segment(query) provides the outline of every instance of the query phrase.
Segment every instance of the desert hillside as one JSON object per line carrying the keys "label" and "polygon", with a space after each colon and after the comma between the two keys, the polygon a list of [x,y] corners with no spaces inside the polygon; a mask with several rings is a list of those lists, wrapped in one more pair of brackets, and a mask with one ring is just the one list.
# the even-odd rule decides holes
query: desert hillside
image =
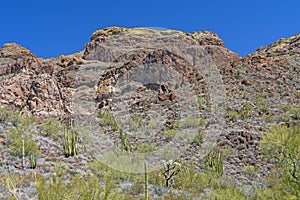
{"label": "desert hillside", "polygon": [[188,33],[172,30],[160,30],[137,28],[111,27],[93,32],[90,40],[80,52],[49,59],[38,58],[25,48],[13,43],[4,44],[0,52],[0,199],[144,199],[147,195],[151,199],[262,199],[299,198],[300,160],[300,34],[279,40],[250,54],[243,58],[224,47],[224,43],[215,33],[207,31]]}

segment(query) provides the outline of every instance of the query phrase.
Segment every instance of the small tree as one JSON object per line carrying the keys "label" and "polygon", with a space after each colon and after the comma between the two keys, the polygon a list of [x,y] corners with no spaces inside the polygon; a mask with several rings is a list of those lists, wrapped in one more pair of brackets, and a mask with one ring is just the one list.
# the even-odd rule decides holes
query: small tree
{"label": "small tree", "polygon": [[260,144],[262,152],[265,158],[270,161],[271,159],[275,163],[274,166],[273,174],[276,173],[279,179],[276,180],[275,185],[281,184],[281,192],[285,195],[290,195],[291,198],[300,197],[300,130],[299,126],[290,126],[292,127],[284,126],[274,126],[263,137]]}
{"label": "small tree", "polygon": [[181,171],[181,164],[178,162],[171,160],[170,160],[165,163],[164,164],[164,169],[163,173],[162,173],[165,179],[165,185],[166,187],[170,187],[172,185],[170,184],[174,177],[175,176]]}

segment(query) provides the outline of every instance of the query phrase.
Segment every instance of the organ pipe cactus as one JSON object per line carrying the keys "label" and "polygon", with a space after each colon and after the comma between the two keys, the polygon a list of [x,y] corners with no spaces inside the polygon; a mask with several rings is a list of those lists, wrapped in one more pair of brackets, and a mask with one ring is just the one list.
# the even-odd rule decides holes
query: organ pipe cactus
{"label": "organ pipe cactus", "polygon": [[78,154],[77,149],[78,139],[79,141],[78,133],[76,131],[72,130],[68,129],[70,128],[65,128],[64,133],[63,143],[64,153],[66,157],[68,157],[73,156]]}
{"label": "organ pipe cactus", "polygon": [[215,148],[210,151],[210,152],[206,157],[206,165],[211,169],[216,172],[218,176],[222,176],[223,172],[223,160],[220,150],[216,148]]}

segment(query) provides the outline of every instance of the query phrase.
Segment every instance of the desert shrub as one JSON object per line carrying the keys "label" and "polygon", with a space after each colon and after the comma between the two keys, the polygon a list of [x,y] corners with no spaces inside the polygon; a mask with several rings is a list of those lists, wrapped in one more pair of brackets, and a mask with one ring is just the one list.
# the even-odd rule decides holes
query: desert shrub
{"label": "desert shrub", "polygon": [[18,113],[15,113],[10,116],[10,122],[11,122],[13,126],[17,127],[22,126],[23,128],[27,128],[35,124],[35,119],[34,117],[24,116],[22,114]]}
{"label": "desert shrub", "polygon": [[37,149],[37,145],[35,141],[33,139],[30,133],[24,134],[23,130],[19,128],[13,128],[9,130],[7,137],[9,141],[9,149],[14,152],[18,153],[20,156],[22,153],[22,135],[23,133],[24,140],[24,144],[25,156],[30,155],[34,155],[39,154],[39,153]]}
{"label": "desert shrub", "polygon": [[295,120],[300,120],[300,107],[293,107],[290,112],[291,112],[291,117]]}
{"label": "desert shrub", "polygon": [[129,120],[129,130],[134,131],[136,131],[142,128],[144,124],[143,121],[144,120],[140,117],[130,117]]}
{"label": "desert shrub", "polygon": [[0,186],[1,188],[0,199],[16,200],[21,199],[27,199],[31,198],[26,194],[25,195],[23,194],[22,196],[21,189],[19,188],[33,184],[35,180],[35,177],[31,175],[27,176],[22,176],[18,174],[12,173],[1,173],[0,176]]}
{"label": "desert shrub", "polygon": [[189,128],[196,128],[203,127],[205,124],[205,120],[202,118],[201,117],[187,116],[182,122],[178,122],[175,124],[175,128],[184,128],[182,129]]}
{"label": "desert shrub", "polygon": [[274,117],[272,115],[266,114],[262,116],[262,117],[266,123],[272,123],[274,121]]}
{"label": "desert shrub", "polygon": [[10,116],[10,112],[5,108],[1,108],[0,106],[0,122],[4,122],[8,121]]}
{"label": "desert shrub", "polygon": [[243,172],[248,175],[252,177],[253,177],[257,176],[258,170],[255,166],[249,165],[247,165],[243,167]]}
{"label": "desert shrub", "polygon": [[172,140],[176,137],[177,133],[177,131],[172,129],[168,130],[164,133],[164,136],[167,141],[171,141]]}
{"label": "desert shrub", "polygon": [[203,140],[205,137],[204,132],[203,134],[202,129],[199,128],[197,133],[196,135],[193,139],[192,144],[196,146],[201,146],[202,142],[203,144]]}
{"label": "desert shrub", "polygon": [[251,118],[252,114],[252,112],[253,106],[250,104],[245,104],[241,106],[240,111],[240,115],[241,119],[244,119]]}
{"label": "desert shrub", "polygon": [[268,108],[266,96],[258,96],[256,101],[254,103],[256,106],[258,111],[262,112],[263,113],[267,112],[267,108]]}
{"label": "desert shrub", "polygon": [[51,118],[49,118],[43,122],[39,127],[43,136],[51,137],[55,139],[58,139],[61,135],[62,130],[64,129],[64,125],[58,120]]}
{"label": "desert shrub", "polygon": [[277,117],[277,121],[280,122],[289,122],[291,118],[289,114],[288,113],[285,113],[281,114],[281,115]]}
{"label": "desert shrub", "polygon": [[238,188],[234,187],[230,187],[224,186],[226,187],[220,187],[214,190],[213,191],[211,195],[210,194],[209,199],[227,200],[237,200],[248,199],[252,199],[243,195],[243,194]]}
{"label": "desert shrub", "polygon": [[101,126],[109,126],[111,127],[113,131],[118,131],[120,129],[113,115],[110,111],[111,110],[103,110],[98,113],[98,117],[102,120],[99,122]]}
{"label": "desert shrub", "polygon": [[156,148],[152,144],[145,142],[143,143],[138,146],[137,145],[136,151],[142,153],[148,153],[154,151],[155,151]]}
{"label": "desert shrub", "polygon": [[228,109],[227,111],[226,118],[229,119],[229,120],[234,122],[237,121],[238,118],[239,120],[240,116],[238,112],[234,110]]}

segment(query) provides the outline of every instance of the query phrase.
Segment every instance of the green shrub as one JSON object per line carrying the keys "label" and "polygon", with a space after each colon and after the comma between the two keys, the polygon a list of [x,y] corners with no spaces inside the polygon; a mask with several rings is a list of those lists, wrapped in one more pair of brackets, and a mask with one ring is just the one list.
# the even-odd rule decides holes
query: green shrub
{"label": "green shrub", "polygon": [[243,167],[243,172],[248,175],[252,177],[253,177],[257,176],[258,170],[257,168],[251,165],[247,165]]}
{"label": "green shrub", "polygon": [[292,108],[290,112],[291,112],[291,117],[295,120],[300,120],[300,107],[296,107]]}
{"label": "green shrub", "polygon": [[274,122],[274,117],[271,115],[266,114],[262,116],[262,117],[266,123],[270,123]]}
{"label": "green shrub", "polygon": [[240,115],[241,119],[244,119],[251,118],[252,114],[252,110],[253,108],[251,104],[246,104],[242,105],[242,106],[240,110]]}
{"label": "green shrub", "polygon": [[[107,173],[101,180],[96,176],[92,175],[88,175],[84,177],[79,175],[77,175],[69,179],[65,179],[65,173],[58,172],[58,173],[53,174],[52,180],[48,180],[44,177],[40,176],[37,181],[36,188],[38,194],[38,198],[44,200],[60,199],[79,200],[102,199],[106,200],[111,199],[128,199],[126,196],[121,194],[120,190],[117,189],[111,174]],[[104,185],[101,183],[104,182]]]}
{"label": "green shrub", "polygon": [[25,128],[30,127],[35,124],[35,118],[33,117],[24,116],[19,113],[15,113],[10,116],[10,121],[12,124],[12,125],[16,127],[21,126]]}
{"label": "green shrub", "polygon": [[138,146],[136,150],[138,151],[136,152],[144,153],[148,153],[154,151],[155,151],[156,148],[154,148],[156,147],[146,142],[144,143],[143,143]]}
{"label": "green shrub", "polygon": [[248,197],[244,196],[240,190],[238,188],[234,187],[228,187],[224,186],[226,187],[222,187],[215,189],[211,195],[209,195],[209,199],[226,200],[234,200],[251,199]]}

